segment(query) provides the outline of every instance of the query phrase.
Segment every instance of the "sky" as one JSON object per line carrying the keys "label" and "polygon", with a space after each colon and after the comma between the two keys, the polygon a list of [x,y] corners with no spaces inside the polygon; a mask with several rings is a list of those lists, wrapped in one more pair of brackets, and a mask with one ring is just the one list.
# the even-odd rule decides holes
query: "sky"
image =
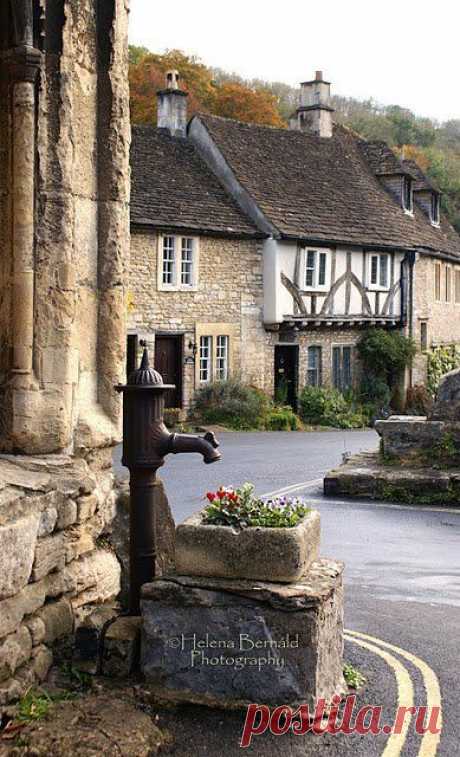
{"label": "sky", "polygon": [[325,79],[331,81],[334,94],[362,99],[373,98],[381,104],[397,104],[411,109],[417,114],[442,121],[460,117],[460,55],[459,50],[460,4],[457,0],[334,0],[233,0],[225,2],[221,0],[131,0],[130,42],[160,53],[173,48],[199,56],[205,64],[222,68],[248,78],[258,78],[295,85],[311,78],[316,70],[323,70]]}

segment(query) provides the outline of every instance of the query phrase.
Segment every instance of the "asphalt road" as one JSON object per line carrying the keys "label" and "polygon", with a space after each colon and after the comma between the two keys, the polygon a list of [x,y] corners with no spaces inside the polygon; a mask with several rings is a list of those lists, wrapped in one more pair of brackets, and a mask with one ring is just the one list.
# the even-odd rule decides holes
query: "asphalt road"
{"label": "asphalt road", "polygon": [[[178,522],[202,506],[205,492],[221,484],[234,486],[251,480],[261,495],[299,484],[292,493],[303,496],[322,513],[322,554],[345,561],[345,626],[349,631],[367,634],[371,639],[352,635],[346,636],[345,657],[367,676],[367,685],[361,695],[362,703],[382,704],[389,723],[398,701],[404,703],[412,686],[415,705],[441,704],[443,723],[440,741],[415,735],[411,724],[404,739],[398,743],[390,742],[387,736],[334,736],[304,737],[264,735],[256,738],[249,752],[263,757],[318,754],[322,756],[374,755],[420,757],[460,755],[460,717],[457,709],[460,687],[458,639],[460,628],[460,511],[452,508],[428,508],[325,499],[322,495],[321,480],[326,471],[340,463],[343,453],[376,448],[379,439],[373,431],[282,433],[221,434],[223,461],[206,467],[197,455],[170,457],[161,471],[175,518]],[[222,715],[186,706],[179,711],[160,713],[160,722],[174,731],[180,729],[174,754],[183,757],[194,754],[231,755],[240,753],[238,737],[242,724],[242,714]]]}

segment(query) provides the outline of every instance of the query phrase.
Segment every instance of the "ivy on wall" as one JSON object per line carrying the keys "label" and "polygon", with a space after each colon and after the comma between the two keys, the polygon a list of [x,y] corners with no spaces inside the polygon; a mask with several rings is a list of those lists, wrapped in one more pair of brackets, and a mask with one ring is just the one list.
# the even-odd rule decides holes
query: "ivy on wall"
{"label": "ivy on wall", "polygon": [[442,376],[450,371],[460,367],[460,346],[453,344],[448,345],[444,345],[432,348],[428,354],[427,367],[427,387],[430,394],[435,395],[439,385]]}

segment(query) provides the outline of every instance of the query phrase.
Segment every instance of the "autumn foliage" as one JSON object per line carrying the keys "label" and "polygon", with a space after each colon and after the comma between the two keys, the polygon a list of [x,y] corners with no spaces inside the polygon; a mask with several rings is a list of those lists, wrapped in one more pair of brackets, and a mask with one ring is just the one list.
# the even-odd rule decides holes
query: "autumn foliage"
{"label": "autumn foliage", "polygon": [[135,49],[131,54],[130,75],[131,119],[133,123],[156,123],[156,91],[165,87],[165,72],[170,69],[177,69],[180,73],[183,89],[189,93],[188,106],[188,113],[191,118],[198,111],[232,118],[242,121],[280,127],[286,126],[278,111],[278,104],[274,95],[267,91],[253,89],[239,82],[226,81],[219,84],[213,80],[212,71],[204,65],[195,56],[188,56],[180,51],[172,50],[162,55],[146,52],[140,54]]}

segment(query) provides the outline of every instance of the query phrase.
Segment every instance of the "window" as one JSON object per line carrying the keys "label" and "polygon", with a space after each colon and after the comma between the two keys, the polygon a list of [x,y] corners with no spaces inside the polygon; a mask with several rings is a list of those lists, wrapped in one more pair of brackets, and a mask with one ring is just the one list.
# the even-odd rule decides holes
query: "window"
{"label": "window", "polygon": [[413,203],[412,180],[407,176],[403,176],[403,206],[406,211],[412,213],[413,209]]}
{"label": "window", "polygon": [[445,270],[445,301],[450,303],[451,299],[451,267],[446,265]]}
{"label": "window", "polygon": [[312,386],[321,386],[321,373],[322,351],[321,346],[308,346],[308,353],[307,376],[307,383]]}
{"label": "window", "polygon": [[327,284],[327,270],[328,254],[325,252],[314,250],[307,250],[305,254],[305,274],[304,281],[306,289],[326,288]]}
{"label": "window", "polygon": [[228,336],[222,335],[217,336],[216,349],[216,380],[223,381],[227,380],[228,376],[228,350],[229,340]]}
{"label": "window", "polygon": [[342,392],[344,392],[351,388],[352,384],[351,357],[351,346],[334,346],[332,351],[333,367],[333,384],[335,388]]}
{"label": "window", "polygon": [[183,290],[195,288],[197,284],[198,250],[198,240],[194,238],[168,235],[160,238],[160,254],[159,269],[160,273],[158,283],[159,289],[176,290]]}
{"label": "window", "polygon": [[431,221],[433,225],[440,225],[440,199],[439,194],[433,192],[431,199]]}
{"label": "window", "polygon": [[421,322],[420,325],[420,343],[421,349],[422,351],[426,351],[428,347],[428,326],[427,322]]}
{"label": "window", "polygon": [[439,302],[441,299],[441,264],[439,263],[435,263],[435,300]]}
{"label": "window", "polygon": [[168,236],[163,238],[162,276],[162,282],[166,285],[174,285],[175,254],[175,238]]}
{"label": "window", "polygon": [[181,284],[184,286],[192,286],[193,258],[193,239],[189,238],[182,238],[181,259]]}
{"label": "window", "polygon": [[211,381],[212,375],[212,336],[200,336],[199,374],[200,382],[205,383]]}
{"label": "window", "polygon": [[456,304],[460,304],[460,270],[456,270],[455,275],[455,302]]}
{"label": "window", "polygon": [[387,289],[389,285],[389,255],[385,253],[381,254],[371,254],[370,259],[369,286],[372,288],[380,288]]}

